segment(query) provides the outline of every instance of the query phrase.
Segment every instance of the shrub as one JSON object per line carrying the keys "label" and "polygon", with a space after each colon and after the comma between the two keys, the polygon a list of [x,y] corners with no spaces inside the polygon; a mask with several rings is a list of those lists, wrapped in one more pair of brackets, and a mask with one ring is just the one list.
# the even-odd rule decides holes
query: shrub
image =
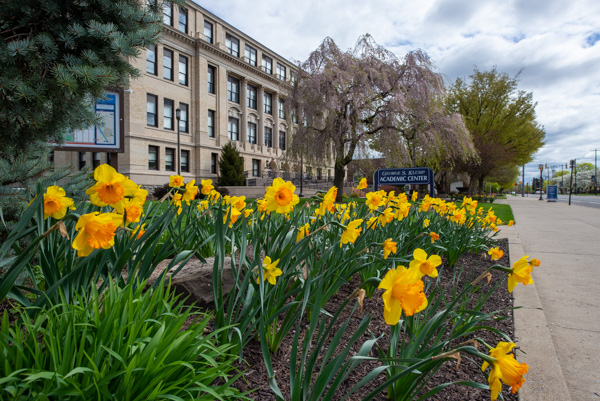
{"label": "shrub", "polygon": [[[44,313],[38,313],[33,321],[27,317],[27,310],[21,310],[21,322],[13,326],[9,325],[8,314],[4,312],[0,333],[0,352],[4,361],[0,366],[0,399],[110,399],[127,400],[182,399],[209,400],[239,398],[239,392],[229,386],[238,376],[230,377],[234,358],[228,353],[229,345],[216,345],[212,333],[206,337],[203,333],[209,321],[209,316],[196,314],[177,299],[168,287],[158,286],[157,290],[142,293],[143,285],[134,290],[131,285],[121,289],[112,284],[101,297],[95,289],[89,299],[79,296],[76,303],[62,302],[44,309]],[[195,322],[184,331],[184,324],[195,317]]]}
{"label": "shrub", "polygon": [[244,175],[244,162],[235,146],[230,142],[224,146],[223,146],[219,163],[219,171],[220,173],[217,181],[217,185],[222,186],[243,186],[246,182],[246,178]]}
{"label": "shrub", "polygon": [[165,184],[161,186],[155,187],[152,193],[153,197],[156,199],[162,199],[171,189],[171,187],[169,187],[169,183],[165,183]]}

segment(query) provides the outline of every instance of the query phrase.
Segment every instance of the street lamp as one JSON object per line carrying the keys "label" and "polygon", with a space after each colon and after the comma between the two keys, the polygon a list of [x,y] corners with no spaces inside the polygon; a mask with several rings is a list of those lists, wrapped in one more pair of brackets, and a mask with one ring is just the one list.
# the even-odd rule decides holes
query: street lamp
{"label": "street lamp", "polygon": [[544,166],[543,164],[539,164],[540,176],[540,197],[539,199],[540,201],[543,200],[542,194],[543,190],[543,176],[542,171],[543,173]]}
{"label": "street lamp", "polygon": [[177,130],[177,157],[176,155],[177,161],[177,175],[181,174],[180,153],[180,124],[181,112],[180,107],[176,109]]}

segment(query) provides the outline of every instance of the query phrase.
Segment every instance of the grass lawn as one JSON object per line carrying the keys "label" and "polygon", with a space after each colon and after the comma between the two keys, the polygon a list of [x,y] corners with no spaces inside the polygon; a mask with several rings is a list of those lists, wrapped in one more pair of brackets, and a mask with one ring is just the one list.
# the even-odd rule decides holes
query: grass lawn
{"label": "grass lawn", "polygon": [[491,208],[492,208],[498,218],[502,220],[503,224],[508,224],[509,220],[514,220],[514,216],[512,210],[510,206],[505,204],[500,204],[482,203],[478,203],[478,207],[483,207],[486,212]]}

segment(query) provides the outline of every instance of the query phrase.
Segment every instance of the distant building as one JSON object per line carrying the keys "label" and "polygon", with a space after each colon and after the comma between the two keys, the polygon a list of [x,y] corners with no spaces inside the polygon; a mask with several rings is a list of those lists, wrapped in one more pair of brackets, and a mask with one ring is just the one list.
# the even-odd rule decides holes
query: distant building
{"label": "distant building", "polygon": [[180,111],[179,123],[181,158],[181,173],[185,180],[217,178],[221,147],[231,140],[240,152],[248,178],[263,176],[267,169],[275,173],[297,168],[281,162],[289,143],[291,131],[285,118],[284,102],[295,77],[297,66],[196,4],[189,1],[185,8],[165,2],[164,13],[164,35],[160,45],[147,48],[132,64],[142,72],[141,78],[131,80],[130,88],[121,92],[123,144],[121,153],[95,152],[89,148],[54,152],[54,161],[58,166],[70,164],[78,168],[91,164],[109,163],[139,184],[149,186],[164,184],[177,170],[177,125],[176,110]]}

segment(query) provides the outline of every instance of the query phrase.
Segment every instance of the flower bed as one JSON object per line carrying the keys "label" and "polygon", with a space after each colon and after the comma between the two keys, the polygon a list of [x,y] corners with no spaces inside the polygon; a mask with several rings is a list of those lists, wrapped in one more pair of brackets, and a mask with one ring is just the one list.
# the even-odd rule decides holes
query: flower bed
{"label": "flower bed", "polygon": [[[318,194],[300,208],[293,184],[277,178],[261,200],[247,204],[245,197],[220,197],[208,179],[198,188],[193,180],[185,184],[180,176],[171,176],[169,208],[161,208],[160,204],[144,206],[146,192],[105,164],[95,170],[96,183],[88,192],[92,204],[74,205],[58,187],[40,191],[0,249],[4,272],[0,286],[0,300],[8,296],[24,305],[30,315],[69,304],[83,304],[80,300],[117,286],[135,294],[161,261],[171,260],[164,272],[175,274],[192,258],[214,257],[212,284],[215,305],[211,340],[222,355],[212,361],[216,369],[223,368],[217,382],[223,384],[222,393],[213,393],[191,380],[189,386],[201,399],[256,397],[236,392],[235,371],[230,367],[231,354],[243,359],[260,352],[264,371],[261,392],[268,391],[277,399],[380,399],[385,394],[395,400],[434,396],[449,390],[431,377],[458,358],[475,360],[478,368],[490,366],[480,378],[471,375],[459,384],[487,391],[486,374],[495,400],[503,381],[516,392],[528,367],[513,360],[510,334],[490,325],[507,314],[489,307],[491,298],[508,290],[501,284],[508,275],[510,292],[518,282],[529,283],[531,269],[540,262],[523,258],[511,268],[495,263],[503,254],[492,246],[499,221],[492,210],[485,212],[470,197],[457,204],[426,196],[421,199],[380,191],[366,193],[366,203],[335,204],[336,188]],[[11,390],[27,396],[48,387],[48,380],[54,378],[51,366],[35,366],[45,374],[33,373],[31,365],[3,365],[3,375],[26,384]],[[64,372],[51,390],[56,393],[73,391],[79,377],[87,383],[94,374],[82,366],[80,370]],[[462,254],[488,255],[479,275],[459,263]],[[221,292],[225,259],[229,259],[235,284],[228,294]],[[115,356],[115,365],[108,367],[102,383],[124,399],[130,397],[111,382],[111,368],[117,371],[120,359]],[[141,338],[136,348],[159,344],[161,329],[152,336]],[[155,396],[171,394],[167,384],[157,386]],[[184,342],[175,335],[163,347],[176,347]],[[279,368],[278,355],[288,355],[287,370]],[[148,387],[160,382],[154,376],[148,375]],[[30,286],[18,280],[24,275],[29,276]],[[178,300],[164,299],[174,309]],[[152,318],[166,328],[171,323]],[[145,369],[153,371],[151,357]],[[152,288],[164,285],[158,279]],[[10,324],[4,318],[2,331]],[[354,377],[363,377],[350,387]],[[196,200],[199,191],[204,199]]]}

